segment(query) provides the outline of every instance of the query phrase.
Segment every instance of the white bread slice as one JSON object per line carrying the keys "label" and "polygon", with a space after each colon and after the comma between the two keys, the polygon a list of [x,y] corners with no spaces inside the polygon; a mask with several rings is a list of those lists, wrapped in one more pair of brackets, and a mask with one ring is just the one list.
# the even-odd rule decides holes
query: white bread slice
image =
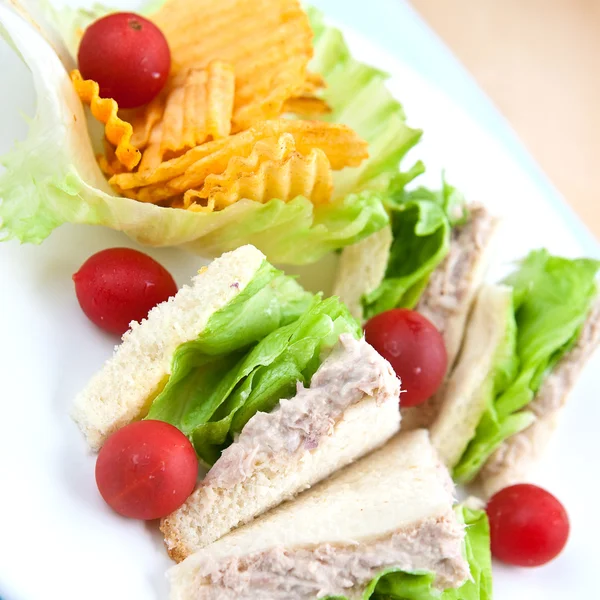
{"label": "white bread slice", "polygon": [[441,393],[436,396],[438,403],[438,413],[430,429],[431,441],[439,453],[442,460],[449,468],[455,466],[472,438],[486,408],[488,392],[486,386],[491,386],[490,376],[497,353],[497,348],[505,337],[507,329],[507,312],[512,308],[512,289],[502,285],[485,285],[481,289],[477,297],[468,325],[463,347],[457,365],[442,389]]}
{"label": "white bread slice", "polygon": [[[177,562],[273,507],[290,498],[388,441],[400,429],[399,392],[399,381],[388,362],[363,340],[355,340],[350,336],[342,336],[342,341],[313,377],[310,388],[300,390],[296,397],[282,403],[278,409],[268,414],[260,413],[251,419],[242,431],[239,440],[226,450],[199,486],[182,507],[162,521],[161,527],[169,553]],[[324,381],[329,387],[330,400],[324,405],[320,403],[324,388],[318,386]]]}
{"label": "white bread slice", "polygon": [[[462,554],[463,529],[452,511],[453,486],[447,471],[441,464],[424,430],[400,434],[384,447],[299,496],[296,500],[282,505],[193,555],[168,572],[171,585],[170,600],[249,600],[253,598],[299,600],[340,594],[352,598],[361,598],[365,586],[372,577],[386,568],[394,567],[410,571],[424,570],[437,574],[436,585],[441,589],[460,586],[469,576],[468,565]],[[340,575],[346,585],[339,588]]]}
{"label": "white bread slice", "polygon": [[339,261],[335,280],[332,295],[337,296],[345,303],[352,315],[361,322],[364,320],[362,301],[363,296],[373,291],[380,285],[384,278],[389,258],[389,254],[393,239],[391,227],[387,226],[357,243],[343,249]]}
{"label": "white bread slice", "polygon": [[191,285],[182,287],[174,297],[152,309],[147,318],[140,323],[133,322],[130,329],[123,337],[122,344],[115,349],[115,353],[75,399],[71,415],[85,435],[89,444],[94,450],[98,450],[109,435],[130,422],[144,417],[152,401],[164,386],[170,373],[172,355],[178,346],[194,339],[200,334],[211,316],[226,305],[247,286],[265,259],[264,255],[252,245],[246,245],[219,257],[192,279]]}
{"label": "white bread slice", "polygon": [[576,345],[567,353],[562,358],[546,378],[533,401],[526,407],[536,415],[536,421],[526,429],[505,441],[488,460],[479,475],[478,482],[482,487],[484,495],[488,498],[503,488],[526,480],[527,474],[542,455],[557,425],[560,414],[578,378],[586,363],[600,343],[600,297],[589,313]]}

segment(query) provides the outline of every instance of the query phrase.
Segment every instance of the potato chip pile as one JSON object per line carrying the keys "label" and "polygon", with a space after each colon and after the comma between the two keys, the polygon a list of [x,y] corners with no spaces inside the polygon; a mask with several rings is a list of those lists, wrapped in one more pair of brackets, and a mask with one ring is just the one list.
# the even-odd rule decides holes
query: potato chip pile
{"label": "potato chip pile", "polygon": [[308,17],[296,0],[193,0],[170,0],[151,17],[167,38],[171,51],[172,69],[165,89],[145,107],[118,116],[116,101],[99,97],[97,83],[83,80],[77,70],[70,75],[82,102],[89,105],[95,118],[105,124],[105,154],[97,160],[116,192],[135,200],[201,212],[221,210],[243,198],[265,203],[274,197],[287,202],[301,194],[315,203],[329,202],[333,191],[332,171],[357,166],[368,157],[367,143],[347,126],[315,120],[302,120],[297,117],[318,118],[330,111],[318,93],[326,86],[322,78],[306,69],[313,53],[312,33]]}

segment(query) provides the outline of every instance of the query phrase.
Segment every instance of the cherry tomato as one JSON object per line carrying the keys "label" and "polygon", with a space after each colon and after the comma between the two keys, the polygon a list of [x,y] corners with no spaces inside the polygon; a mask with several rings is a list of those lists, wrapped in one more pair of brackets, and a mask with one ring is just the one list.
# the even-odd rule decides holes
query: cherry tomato
{"label": "cherry tomato", "polygon": [[419,405],[432,396],[438,389],[445,375],[447,366],[447,354],[442,336],[432,323],[419,313],[405,309],[392,309],[370,319],[365,326],[366,341],[370,344],[385,358],[389,361],[402,383],[401,406],[408,407]]}
{"label": "cherry tomato", "polygon": [[136,250],[125,248],[114,248],[101,251],[91,256],[73,276],[77,298],[82,309],[88,318],[99,327],[109,332],[121,335],[128,329],[131,321],[140,321],[146,317],[150,309],[177,293],[177,286],[169,272],[152,258]]}
{"label": "cherry tomato", "polygon": [[108,505],[119,514],[131,518],[150,520],[167,516],[182,505],[195,488],[198,471],[198,460],[193,446],[184,434],[172,425],[161,421],[149,420],[132,423],[124,427],[109,437],[100,451],[96,464],[95,475],[99,492]]}
{"label": "cherry tomato", "polygon": [[169,46],[163,34],[153,23],[138,15],[131,13],[114,13],[97,20],[86,29],[79,46],[78,57],[79,68],[83,77],[98,82],[101,97],[115,99],[120,108],[135,108],[150,102],[163,88],[169,75],[171,60]]}
{"label": "cherry tomato", "polygon": [[518,484],[506,488],[500,491],[491,498],[486,509],[490,523],[491,545],[492,554],[499,560],[512,565],[527,567],[539,566],[547,563],[556,557],[563,549],[568,539],[570,526],[567,514],[563,506],[553,495],[541,488],[530,484]]}

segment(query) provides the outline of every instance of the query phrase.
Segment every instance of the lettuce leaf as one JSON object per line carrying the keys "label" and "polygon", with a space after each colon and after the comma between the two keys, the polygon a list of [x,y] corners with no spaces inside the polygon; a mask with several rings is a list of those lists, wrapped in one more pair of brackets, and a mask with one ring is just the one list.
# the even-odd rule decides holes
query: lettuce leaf
{"label": "lettuce leaf", "polygon": [[[487,517],[484,511],[472,510],[460,505],[456,507],[457,516],[466,526],[464,553],[470,567],[471,579],[456,589],[439,590],[434,587],[435,574],[426,572],[408,572],[391,569],[384,571],[371,581],[363,596],[363,600],[492,600],[492,577],[489,528]],[[347,600],[345,597],[328,597],[328,600]]]}
{"label": "lettuce leaf", "polygon": [[464,197],[453,187],[444,180],[441,190],[434,191],[421,187],[411,191],[406,190],[407,183],[422,171],[422,166],[418,164],[411,171],[396,176],[390,182],[385,203],[390,216],[393,238],[385,278],[377,288],[363,298],[363,304],[365,319],[395,307],[414,308],[427,284],[431,274],[447,255],[450,245],[452,227],[464,221],[468,217]]}
{"label": "lettuce leaf", "polygon": [[209,466],[217,460],[221,452],[257,411],[271,411],[281,399],[293,396],[298,382],[308,385],[324,354],[336,344],[341,333],[350,333],[358,338],[361,334],[360,327],[337,298],[323,300],[306,292],[292,279],[284,275],[265,262],[248,286],[230,303],[212,316],[202,334],[195,340],[181,345],[176,351],[172,360],[171,375],[164,389],[153,402],[146,418],[166,421],[177,427],[191,439],[200,458]]}
{"label": "lettuce leaf", "polygon": [[385,191],[391,179],[398,173],[400,161],[421,138],[422,131],[408,127],[403,107],[387,90],[385,83],[388,75],[382,71],[360,62],[352,57],[341,32],[337,29],[326,25],[321,12],[309,6],[307,10],[314,33],[314,55],[310,68],[323,76],[328,84],[322,96],[334,110],[325,120],[348,124],[369,143],[369,159],[356,169],[347,169],[335,175],[335,186],[340,194],[367,188]]}
{"label": "lettuce leaf", "polygon": [[600,267],[600,261],[589,259],[568,259],[551,255],[544,249],[531,252],[524,260],[517,271],[504,281],[513,288],[514,320],[516,327],[516,359],[519,365],[513,376],[501,364],[507,360],[506,354],[500,351],[495,370],[502,375],[500,384],[496,385],[495,394],[462,458],[454,469],[454,477],[459,482],[467,482],[473,479],[491,454],[504,440],[529,426],[535,417],[526,408],[542,384],[546,376],[578,339],[580,331],[598,291],[596,277]]}
{"label": "lettuce leaf", "polygon": [[[57,227],[66,222],[103,225],[123,232],[143,244],[154,246],[182,245],[205,256],[216,255],[246,243],[255,244],[275,262],[294,264],[310,263],[331,251],[356,242],[384,227],[389,220],[381,201],[388,182],[397,172],[400,159],[419,139],[420,132],[407,127],[402,108],[385,87],[385,75],[378,70],[353,60],[340,32],[325,25],[319,13],[311,8],[310,14],[315,30],[315,58],[312,67],[322,73],[328,81],[327,98],[334,109],[329,118],[353,126],[370,143],[370,157],[361,167],[336,173],[336,197],[331,204],[314,206],[305,198],[299,197],[287,203],[274,199],[265,204],[244,200],[219,212],[207,214],[150,205],[117,196],[107,184],[95,160],[83,110],[62,64],[49,44],[28,24],[6,7],[0,7],[0,34],[12,43],[32,71],[38,99],[38,107],[27,138],[0,160],[7,170],[0,176],[0,239],[17,239],[23,242],[40,243]],[[77,45],[77,31],[111,9],[96,6],[91,9],[45,10],[73,54]]]}
{"label": "lettuce leaf", "polygon": [[457,589],[446,590],[442,596],[442,600],[492,600],[493,594],[492,568],[489,523],[485,512],[468,508],[463,505],[458,505],[455,510],[466,527],[465,546],[465,557],[469,563],[471,579]]}

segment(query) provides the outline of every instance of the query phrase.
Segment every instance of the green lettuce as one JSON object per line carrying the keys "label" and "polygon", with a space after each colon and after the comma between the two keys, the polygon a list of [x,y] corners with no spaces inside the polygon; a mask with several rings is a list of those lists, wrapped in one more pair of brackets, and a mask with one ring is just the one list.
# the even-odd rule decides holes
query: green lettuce
{"label": "green lettuce", "polygon": [[403,107],[387,90],[385,82],[388,77],[386,73],[358,61],[352,57],[341,32],[337,29],[326,25],[321,12],[309,6],[308,12],[314,34],[314,55],[310,68],[323,76],[328,84],[322,96],[334,110],[325,120],[347,124],[369,143],[369,160],[364,162],[360,167],[336,173],[335,186],[340,194],[367,188],[385,191],[391,179],[398,173],[400,161],[421,138],[422,131],[408,127]]}
{"label": "green lettuce", "polygon": [[280,399],[293,396],[298,382],[308,385],[326,352],[334,346],[342,333],[349,333],[358,338],[362,334],[359,325],[337,298],[321,299],[306,292],[292,279],[284,275],[265,262],[248,286],[230,303],[211,317],[206,327],[197,339],[181,345],[173,356],[171,374],[166,386],[153,402],[146,418],[166,421],[177,427],[191,439],[200,458],[208,465],[213,465],[223,450],[257,411],[268,412],[276,406]]}
{"label": "green lettuce", "polygon": [[[6,7],[0,7],[0,32],[18,51],[32,72],[39,101],[36,115],[31,121],[28,137],[0,160],[7,170],[0,176],[0,239],[17,239],[23,242],[40,243],[57,227],[66,222],[103,225],[123,232],[143,244],[154,246],[182,245],[205,255],[216,255],[246,243],[257,245],[275,262],[294,264],[311,263],[330,251],[356,242],[384,227],[389,221],[382,203],[388,181],[397,173],[399,160],[418,139],[421,133],[406,126],[402,108],[386,89],[384,73],[352,59],[340,31],[325,25],[319,13],[311,8],[310,15],[315,31],[315,57],[312,67],[323,74],[329,84],[325,94],[334,109],[329,118],[352,125],[369,143],[370,158],[358,168],[335,173],[336,198],[330,204],[314,206],[304,196],[287,203],[274,199],[265,204],[244,200],[216,213],[197,213],[136,202],[116,195],[106,182],[96,163],[84,113],[63,65],[52,48],[37,31]],[[77,31],[111,9],[96,6],[91,9],[45,10],[55,30],[46,29],[48,39],[55,39],[59,30],[64,45],[74,54],[77,44]],[[157,3],[146,8],[155,11]]]}
{"label": "green lettuce", "polygon": [[[391,569],[384,571],[371,581],[363,596],[363,600],[492,600],[492,578],[489,527],[485,512],[469,509],[463,506],[457,506],[456,511],[459,518],[466,526],[464,553],[470,568],[471,578],[460,587],[455,589],[439,590],[434,587],[435,574],[427,572],[408,572]],[[328,597],[328,600],[347,600],[345,597]]]}
{"label": "green lettuce", "polygon": [[521,264],[519,269],[503,282],[513,288],[513,314],[514,326],[509,323],[507,335],[515,340],[504,349],[500,349],[491,377],[497,378],[485,412],[470,443],[454,470],[454,478],[460,482],[467,482],[473,479],[495,449],[506,439],[529,426],[535,417],[526,409],[552,368],[577,341],[580,331],[598,291],[596,280],[600,262],[592,259],[569,259],[550,255],[546,250],[538,250],[530,253]]}
{"label": "green lettuce", "polygon": [[411,191],[406,190],[406,184],[423,171],[423,167],[419,163],[408,172],[397,175],[390,182],[385,200],[385,204],[390,216],[393,239],[384,280],[378,287],[363,298],[363,304],[365,319],[395,307],[414,308],[427,284],[431,274],[446,256],[449,251],[452,228],[468,219],[464,197],[453,187],[444,180],[441,190],[434,191],[421,187]]}

